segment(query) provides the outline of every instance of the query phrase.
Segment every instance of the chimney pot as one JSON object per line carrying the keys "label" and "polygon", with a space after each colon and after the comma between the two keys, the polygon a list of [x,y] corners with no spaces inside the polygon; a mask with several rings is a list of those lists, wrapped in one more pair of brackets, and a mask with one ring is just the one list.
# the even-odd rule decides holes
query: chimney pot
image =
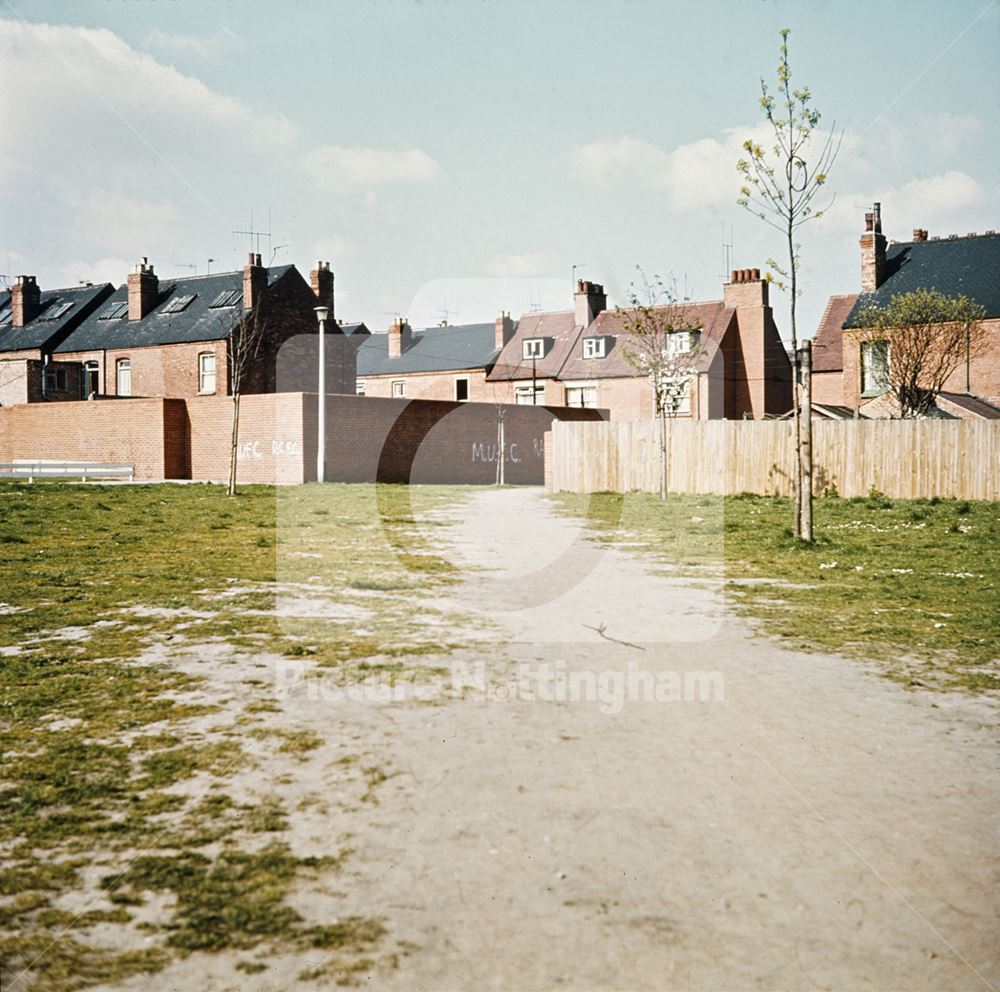
{"label": "chimney pot", "polygon": [[259,254],[250,251],[248,255],[248,263],[243,270],[243,305],[245,310],[253,309],[260,302],[267,287],[267,270],[262,267]]}
{"label": "chimney pot", "polygon": [[872,212],[865,212],[865,231],[873,231],[874,227],[874,216]]}
{"label": "chimney pot", "polygon": [[601,284],[587,280],[580,280],[577,284],[577,291],[575,295],[575,321],[578,326],[588,327],[607,306],[607,297]]}
{"label": "chimney pot", "polygon": [[328,307],[332,316],[334,309],[334,274],[330,271],[329,262],[317,260],[315,269],[310,272],[310,283],[312,291],[317,298],[317,302]]}

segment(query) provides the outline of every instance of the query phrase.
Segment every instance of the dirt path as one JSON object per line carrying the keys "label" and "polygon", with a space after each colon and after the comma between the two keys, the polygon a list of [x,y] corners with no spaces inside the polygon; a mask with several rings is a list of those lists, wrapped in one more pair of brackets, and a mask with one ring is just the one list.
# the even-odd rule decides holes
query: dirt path
{"label": "dirt path", "polygon": [[[582,541],[576,524],[556,516],[536,490],[506,490],[475,495],[449,533],[452,559],[482,569],[457,588],[449,605],[485,616],[498,632],[482,656],[467,657],[471,685],[461,697],[395,704],[288,701],[284,718],[339,738],[304,764],[293,791],[323,790],[323,767],[346,747],[366,753],[391,775],[378,789],[378,804],[306,811],[295,819],[297,846],[306,854],[349,832],[354,854],[337,883],[337,911],[383,916],[399,965],[357,976],[364,986],[386,990],[503,989],[987,989],[1000,983],[996,892],[996,738],[986,706],[961,697],[909,694],[843,658],[784,652],[730,617],[717,587],[653,576],[646,561]],[[266,976],[238,977],[221,958],[212,973],[198,971],[198,987],[215,989],[316,988],[277,962]],[[688,672],[719,673],[687,687],[689,697],[723,686],[725,699],[675,699],[670,674]],[[192,964],[181,963],[137,988],[193,988]],[[546,699],[571,672],[582,684],[576,698]],[[302,912],[323,910],[322,894],[301,894]],[[630,677],[638,699],[620,699],[614,688]],[[486,686],[476,686],[476,662],[485,665]],[[661,701],[642,699],[651,685],[660,687]]]}

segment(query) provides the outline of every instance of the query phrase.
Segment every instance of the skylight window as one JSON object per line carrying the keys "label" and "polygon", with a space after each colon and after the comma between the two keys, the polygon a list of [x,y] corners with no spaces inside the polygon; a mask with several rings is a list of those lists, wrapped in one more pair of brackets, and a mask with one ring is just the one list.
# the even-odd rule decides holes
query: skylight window
{"label": "skylight window", "polygon": [[12,319],[12,310],[9,306],[0,310],[0,324],[10,323]]}
{"label": "skylight window", "polygon": [[214,309],[234,306],[242,296],[242,291],[238,289],[232,289],[221,291],[210,304],[208,308]]}
{"label": "skylight window", "polygon": [[172,314],[181,312],[195,299],[195,295],[174,296],[160,311],[161,314]]}
{"label": "skylight window", "polygon": [[43,321],[54,321],[59,319],[65,315],[74,306],[74,302],[61,302],[56,301],[45,310],[38,318]]}
{"label": "skylight window", "polygon": [[128,310],[128,301],[119,301],[110,303],[99,316],[98,320],[105,320],[118,319],[124,316]]}

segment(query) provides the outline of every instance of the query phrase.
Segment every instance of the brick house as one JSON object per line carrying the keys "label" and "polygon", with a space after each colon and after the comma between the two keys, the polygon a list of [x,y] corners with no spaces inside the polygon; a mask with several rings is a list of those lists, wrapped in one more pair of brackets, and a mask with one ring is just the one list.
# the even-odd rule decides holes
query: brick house
{"label": "brick house", "polygon": [[[505,343],[514,335],[515,325],[508,314],[503,313],[491,324],[445,325],[413,331],[405,318],[396,319],[386,334],[377,334],[364,336],[358,345],[357,386],[359,394],[370,396],[457,401],[494,401],[497,397],[506,398],[507,390],[488,383],[487,376]],[[355,331],[350,337],[353,341],[357,336]]]}
{"label": "brick house", "polygon": [[[629,336],[622,313],[609,310],[602,285],[582,280],[576,286],[574,310],[523,315],[487,377],[487,383],[504,385],[509,403],[607,408],[612,420],[649,420],[655,416],[654,390],[648,376],[636,370],[625,358]],[[693,332],[678,334],[678,347],[681,351],[697,347],[687,397],[682,397],[676,415],[696,419],[757,419],[784,412],[791,404],[791,365],[776,328],[768,298],[769,287],[757,269],[734,270],[720,301],[686,303],[661,309],[677,323],[691,326]]]}
{"label": "brick house", "polygon": [[53,350],[104,303],[115,291],[110,284],[88,285],[45,291],[41,290],[34,276],[19,275],[11,289],[0,291],[0,407],[29,402],[47,402],[80,398],[81,367],[74,365],[53,365],[51,361]]}
{"label": "brick house", "polygon": [[243,271],[161,280],[144,258],[122,286],[52,349],[56,363],[78,364],[83,370],[82,390],[76,397],[190,397],[231,394],[232,334],[255,324],[263,334],[260,353],[247,368],[241,389],[245,394],[315,389],[317,321],[313,308],[321,303],[331,310],[326,326],[327,391],[353,394],[355,387],[355,351],[333,318],[334,277],[327,262],[318,262],[308,284],[293,265],[264,268],[259,254],[251,254]]}
{"label": "brick house", "polygon": [[865,230],[861,237],[861,292],[830,297],[815,335],[813,347],[813,394],[815,402],[842,405],[859,410],[862,416],[889,416],[893,410],[880,374],[886,357],[874,343],[862,341],[857,322],[860,311],[888,305],[893,295],[931,288],[950,296],[964,295],[985,307],[986,346],[977,354],[968,354],[948,380],[935,403],[941,415],[966,419],[1000,419],[1000,236],[995,232],[929,239],[927,230],[915,229],[909,242],[888,242],[883,233],[880,204],[865,214]]}

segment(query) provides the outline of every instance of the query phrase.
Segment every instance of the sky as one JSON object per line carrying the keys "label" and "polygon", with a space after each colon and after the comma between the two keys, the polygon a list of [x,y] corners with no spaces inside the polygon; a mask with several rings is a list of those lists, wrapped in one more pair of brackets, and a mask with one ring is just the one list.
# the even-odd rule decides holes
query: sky
{"label": "sky", "polygon": [[[725,272],[781,259],[781,237],[736,204],[740,183],[735,167],[744,139],[766,137],[759,104],[761,75],[773,81],[781,27],[789,27],[793,83],[809,85],[823,132],[843,131],[842,150],[830,173],[831,209],[801,229],[800,334],[811,335],[830,294],[858,291],[863,213],[877,199],[888,238],[908,241],[915,226],[941,236],[1000,228],[998,117],[1000,98],[1000,0],[779,0],[451,2],[254,2],[247,0],[0,0],[0,272],[36,275],[43,289],[76,285],[80,280],[122,282],[140,256],[147,256],[161,278],[241,268],[253,226],[264,262],[295,263],[305,275],[317,259],[329,260],[336,274],[336,316],[382,330],[399,314],[416,326],[492,321],[498,312],[572,308],[572,275],[604,283],[612,303],[625,303],[638,269],[674,280],[691,299],[720,299]],[[779,330],[788,338],[787,296],[772,294]]]}

